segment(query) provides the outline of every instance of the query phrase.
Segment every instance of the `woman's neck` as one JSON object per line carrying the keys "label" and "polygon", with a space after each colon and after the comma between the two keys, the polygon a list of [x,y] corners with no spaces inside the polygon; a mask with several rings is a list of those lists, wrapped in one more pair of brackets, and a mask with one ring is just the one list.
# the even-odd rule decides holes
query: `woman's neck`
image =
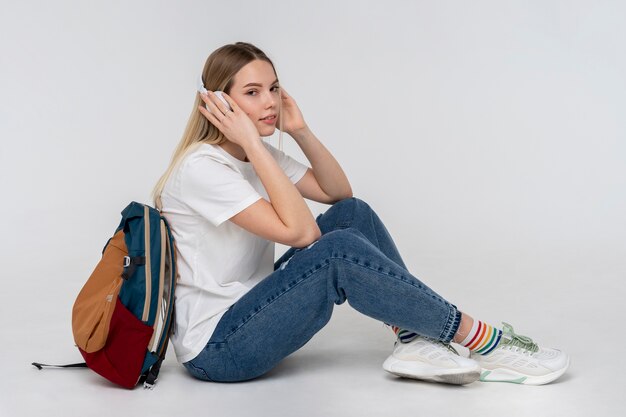
{"label": "woman's neck", "polygon": [[249,161],[243,148],[240,146],[230,141],[227,141],[219,146],[231,155],[237,159],[244,162],[249,162]]}

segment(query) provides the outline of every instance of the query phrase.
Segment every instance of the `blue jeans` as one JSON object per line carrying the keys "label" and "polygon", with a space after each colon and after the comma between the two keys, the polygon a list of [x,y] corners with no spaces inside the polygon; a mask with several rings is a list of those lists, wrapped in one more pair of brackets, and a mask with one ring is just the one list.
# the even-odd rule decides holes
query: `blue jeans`
{"label": "blue jeans", "polygon": [[194,377],[210,381],[229,382],[249,380],[262,375],[274,367],[284,358],[300,348],[329,321],[335,304],[339,305],[346,301],[358,311],[379,321],[447,342],[452,339],[460,323],[461,313],[451,304],[409,273],[389,233],[377,215],[367,203],[357,198],[348,198],[336,203],[316,219],[322,233],[321,238],[304,248],[290,248],[274,265],[274,271],[236,302],[223,316],[205,348],[197,357],[183,364]]}

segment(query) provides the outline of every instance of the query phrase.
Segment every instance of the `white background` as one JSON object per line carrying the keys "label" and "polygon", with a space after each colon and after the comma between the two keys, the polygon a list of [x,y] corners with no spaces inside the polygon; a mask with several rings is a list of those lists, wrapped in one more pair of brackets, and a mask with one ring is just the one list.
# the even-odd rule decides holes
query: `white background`
{"label": "white background", "polygon": [[[130,414],[251,415],[386,415],[417,407],[420,414],[517,415],[610,415],[624,409],[623,303],[626,273],[626,40],[626,6],[620,1],[243,1],[3,1],[0,13],[0,217],[3,231],[0,246],[4,287],[0,293],[1,357],[0,416],[79,413],[83,415]],[[89,371],[37,371],[28,364],[33,361],[68,363],[81,360],[72,340],[70,321],[73,300],[100,257],[100,250],[119,222],[119,212],[132,200],[148,202],[150,190],[167,165],[193,107],[196,79],[208,54],[221,45],[238,41],[252,42],[273,59],[282,85],[296,100],[312,130],[339,161],[350,180],[355,196],[367,201],[385,222],[411,272],[468,313],[498,326],[502,319],[541,343],[562,348],[573,356],[570,371],[557,383],[543,387],[477,383],[461,388],[396,379],[379,367],[392,348],[392,333],[345,305],[337,308],[334,319],[306,346],[261,380],[240,384],[204,384],[189,377],[170,354],[156,392],[119,390]],[[308,165],[308,161],[292,139],[284,135],[284,151]],[[315,215],[329,206],[309,202]],[[277,244],[277,258],[286,248]],[[278,147],[277,133],[269,142]]]}

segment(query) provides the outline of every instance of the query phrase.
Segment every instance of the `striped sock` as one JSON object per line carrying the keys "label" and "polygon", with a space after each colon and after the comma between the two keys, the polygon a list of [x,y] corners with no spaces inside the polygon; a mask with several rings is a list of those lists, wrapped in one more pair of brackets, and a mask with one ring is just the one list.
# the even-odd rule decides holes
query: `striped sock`
{"label": "striped sock", "polygon": [[417,337],[417,334],[408,330],[405,330],[398,327],[397,326],[389,325],[396,336],[397,336],[401,343],[407,343],[413,340]]}
{"label": "striped sock", "polygon": [[473,326],[465,339],[461,342],[459,344],[467,348],[471,351],[478,354],[485,355],[491,352],[499,344],[502,335],[502,331],[494,327],[479,320],[474,320]]}

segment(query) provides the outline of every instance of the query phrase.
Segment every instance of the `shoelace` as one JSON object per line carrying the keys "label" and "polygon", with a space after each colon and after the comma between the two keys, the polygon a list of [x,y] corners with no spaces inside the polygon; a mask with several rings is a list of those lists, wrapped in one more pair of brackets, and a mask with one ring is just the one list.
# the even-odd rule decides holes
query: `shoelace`
{"label": "shoelace", "polygon": [[[432,342],[445,348],[449,351],[458,356],[461,356],[458,352],[454,347],[439,340],[430,338],[429,337],[421,336],[416,336],[419,338],[426,339]],[[392,326],[388,324],[384,323],[383,326],[387,328],[393,332]],[[402,343],[397,338],[394,343],[394,348],[398,343]]]}
{"label": "shoelace", "polygon": [[[438,340],[423,336],[417,336],[417,338],[420,338],[425,339],[431,342],[436,345],[440,346],[446,349],[454,354],[458,356],[461,356],[458,352],[454,347],[439,340]],[[395,348],[399,343],[401,343],[399,339],[395,339],[397,340],[393,343]]]}
{"label": "shoelace", "polygon": [[441,346],[445,348],[449,351],[453,353],[458,356],[460,356],[458,352],[454,347],[439,340],[434,339],[422,336],[422,338],[428,340],[433,343],[437,345]]}
{"label": "shoelace", "polygon": [[539,350],[538,345],[529,337],[521,335],[514,333],[514,329],[510,324],[503,322],[503,339],[504,337],[508,338],[504,340],[504,345],[528,351],[534,353]]}

